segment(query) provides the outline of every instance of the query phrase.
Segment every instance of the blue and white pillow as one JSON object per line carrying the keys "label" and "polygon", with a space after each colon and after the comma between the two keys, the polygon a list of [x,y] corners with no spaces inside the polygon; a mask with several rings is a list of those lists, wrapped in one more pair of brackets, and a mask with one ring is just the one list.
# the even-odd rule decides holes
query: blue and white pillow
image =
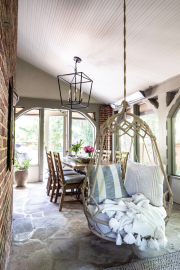
{"label": "blue and white pillow", "polygon": [[163,174],[159,165],[146,165],[134,162],[128,159],[127,164],[126,174],[125,181],[125,187],[129,196],[131,196],[137,193],[143,193],[145,197],[149,199],[151,204],[159,207],[163,205],[163,184],[164,178]]}
{"label": "blue and white pillow", "polygon": [[[110,165],[99,165],[97,176],[97,179],[93,196],[97,203],[101,203],[104,199],[113,199],[117,198],[128,197],[128,195],[125,189],[121,174],[121,169],[120,164],[114,164]],[[89,175],[89,179],[90,191],[91,191],[93,184],[96,172],[97,166],[93,165],[90,171]],[[91,198],[91,204],[94,204],[94,202]]]}

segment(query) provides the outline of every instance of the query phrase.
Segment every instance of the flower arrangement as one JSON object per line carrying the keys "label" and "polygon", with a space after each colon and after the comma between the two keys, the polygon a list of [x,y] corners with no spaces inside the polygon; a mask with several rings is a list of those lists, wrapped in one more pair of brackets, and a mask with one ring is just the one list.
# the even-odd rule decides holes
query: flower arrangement
{"label": "flower arrangement", "polygon": [[69,150],[71,153],[71,151],[75,152],[76,157],[78,155],[76,154],[80,151],[78,150],[81,150],[82,146],[83,143],[81,139],[80,139],[79,143],[78,140],[76,144],[72,144],[72,146]]}
{"label": "flower arrangement", "polygon": [[94,147],[90,146],[85,146],[84,149],[85,153],[89,153],[88,154],[90,158],[91,156],[94,151]]}

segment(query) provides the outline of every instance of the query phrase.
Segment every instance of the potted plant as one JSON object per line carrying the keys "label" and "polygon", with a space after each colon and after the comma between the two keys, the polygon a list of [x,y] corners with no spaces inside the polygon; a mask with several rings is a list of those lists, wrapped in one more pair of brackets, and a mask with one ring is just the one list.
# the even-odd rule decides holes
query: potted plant
{"label": "potted plant", "polygon": [[25,187],[27,182],[28,174],[29,164],[31,160],[31,159],[28,158],[24,159],[24,157],[20,155],[16,152],[15,155],[15,161],[14,166],[16,170],[15,173],[15,180],[18,188],[19,187]]}
{"label": "potted plant", "polygon": [[72,144],[72,146],[69,150],[71,153],[72,151],[75,152],[75,156],[77,156],[78,152],[81,150],[82,146],[83,143],[81,139],[80,139],[79,143],[78,140],[76,144]]}
{"label": "potted plant", "polygon": [[93,152],[94,152],[94,147],[90,146],[85,146],[84,149],[85,153],[87,153],[89,157],[91,157]]}

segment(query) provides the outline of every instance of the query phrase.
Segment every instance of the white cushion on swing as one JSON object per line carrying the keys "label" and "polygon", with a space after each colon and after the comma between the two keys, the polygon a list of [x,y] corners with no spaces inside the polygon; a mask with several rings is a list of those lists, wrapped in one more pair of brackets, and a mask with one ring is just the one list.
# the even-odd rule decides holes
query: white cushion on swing
{"label": "white cushion on swing", "polygon": [[[101,231],[105,234],[109,233],[111,230],[109,226],[96,222],[98,223],[96,224],[98,228],[96,230],[96,226],[95,229],[96,231],[101,234],[99,230],[98,229],[99,227]],[[165,209],[162,205],[161,207],[155,207],[155,208],[159,213],[162,217],[164,219],[166,218],[167,214]],[[96,217],[96,218],[101,220],[104,221],[109,222],[110,218],[104,213],[101,213],[101,211]],[[91,209],[90,214],[93,216],[95,214],[96,210],[97,207],[95,205],[91,205]],[[112,233],[108,235],[107,236],[107,237],[112,238],[116,238],[116,235]],[[94,226],[94,222],[89,216],[88,219],[91,225]],[[143,225],[144,227],[144,224]]]}
{"label": "white cushion on swing", "polygon": [[129,196],[131,196],[137,193],[141,193],[145,195],[145,197],[149,199],[151,204],[159,207],[163,205],[163,182],[164,178],[163,174],[159,165],[146,165],[134,162],[128,159],[127,164],[126,174],[125,181],[125,187],[127,191]]}
{"label": "white cushion on swing", "polygon": [[[112,199],[128,197],[128,195],[125,189],[121,174],[121,165],[119,164],[113,164],[109,165],[99,165],[98,170],[96,183],[94,192],[93,196],[97,203],[101,203],[104,199]],[[91,168],[89,175],[89,179],[90,189],[91,190],[93,185],[97,167],[98,166],[94,165]],[[91,198],[91,204],[94,204],[94,202]]]}

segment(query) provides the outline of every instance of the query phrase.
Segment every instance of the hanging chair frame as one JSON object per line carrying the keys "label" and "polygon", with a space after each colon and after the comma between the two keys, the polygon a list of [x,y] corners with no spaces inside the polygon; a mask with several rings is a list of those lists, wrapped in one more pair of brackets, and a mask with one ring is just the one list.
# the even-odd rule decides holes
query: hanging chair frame
{"label": "hanging chair frame", "polygon": [[[117,240],[107,236],[113,234],[116,239],[117,234],[110,229],[108,222],[102,220],[97,217],[101,212],[101,210],[94,197],[93,196],[97,178],[97,175],[99,167],[103,152],[103,150],[107,150],[108,140],[109,136],[116,135],[120,141],[120,137],[127,135],[131,137],[131,144],[130,149],[132,149],[132,144],[134,144],[134,138],[139,135],[143,140],[143,157],[144,155],[144,150],[146,150],[150,163],[152,163],[148,151],[148,149],[145,143],[145,138],[148,136],[150,139],[151,143],[154,162],[159,165],[163,174],[167,188],[167,191],[163,195],[163,202],[167,215],[165,222],[166,225],[169,220],[173,202],[173,195],[165,172],[155,137],[147,123],[142,120],[141,118],[136,115],[127,112],[129,105],[126,99],[126,1],[124,0],[124,65],[124,99],[122,103],[123,108],[123,112],[117,114],[109,118],[106,122],[102,124],[98,133],[96,137],[95,146],[95,151],[88,167],[88,168],[84,183],[82,187],[82,195],[84,208],[84,212],[88,221],[89,229],[96,235],[104,239],[114,242]],[[89,174],[93,164],[94,164],[94,159],[96,164],[96,171],[93,184],[89,194],[87,198],[84,197],[84,193]],[[88,207],[91,199],[97,207],[98,211],[93,215],[89,212]],[[98,224],[107,226],[109,231],[107,233],[103,233]],[[133,122],[129,122],[125,116],[129,116],[133,118]],[[166,195],[169,195],[169,200],[170,201],[166,202]],[[121,129],[122,134],[118,134]],[[137,161],[138,163],[137,155],[135,151]],[[97,151],[100,150],[100,152]]]}
{"label": "hanging chair frame", "polygon": [[[89,164],[87,171],[86,177],[84,183],[82,187],[82,195],[84,208],[84,212],[88,221],[88,225],[90,230],[95,234],[104,239],[115,242],[115,239],[107,236],[111,234],[117,235],[111,230],[106,234],[102,232],[98,225],[99,224],[109,226],[108,222],[101,220],[97,217],[101,212],[101,210],[93,195],[96,183],[98,170],[101,160],[102,155],[104,150],[107,146],[108,137],[114,135],[120,138],[125,135],[131,136],[131,150],[132,148],[132,143],[136,136],[140,136],[143,140],[144,150],[146,150],[149,160],[152,166],[152,161],[149,156],[148,149],[145,143],[145,138],[150,138],[152,148],[152,152],[154,159],[154,163],[160,166],[166,184],[167,190],[163,195],[163,205],[166,211],[167,215],[165,219],[165,223],[166,225],[170,217],[173,201],[173,195],[167,178],[161,158],[155,137],[147,123],[143,121],[140,117],[131,113],[125,112],[121,112],[109,118],[101,127],[99,132],[96,137],[95,146],[94,145],[95,150]],[[96,164],[96,171],[92,188],[89,190],[89,194],[87,198],[84,197],[84,191],[86,187],[86,183],[91,169],[94,164],[94,159]],[[90,204],[90,200],[94,202],[98,209],[98,210],[93,216],[88,210],[88,205]],[[130,123],[126,118],[127,115],[134,119]],[[166,201],[166,196],[169,195],[169,201]],[[122,134],[118,134],[121,129]],[[91,219],[92,223],[89,223]],[[118,120],[121,119],[121,121]]]}

